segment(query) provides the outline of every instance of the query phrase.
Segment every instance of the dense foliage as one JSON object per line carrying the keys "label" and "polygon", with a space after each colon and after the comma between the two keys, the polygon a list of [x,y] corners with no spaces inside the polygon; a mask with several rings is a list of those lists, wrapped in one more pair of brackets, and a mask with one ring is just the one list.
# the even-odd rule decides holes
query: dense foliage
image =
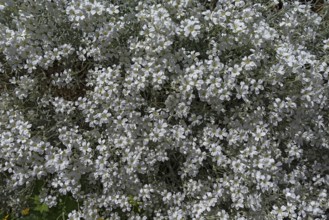
{"label": "dense foliage", "polygon": [[329,82],[329,37],[328,4],[323,1],[320,9],[314,10],[314,5],[297,1],[237,0],[168,0],[164,1],[148,0],[0,0],[0,207],[2,218],[45,219],[246,219],[327,219],[329,214]]}

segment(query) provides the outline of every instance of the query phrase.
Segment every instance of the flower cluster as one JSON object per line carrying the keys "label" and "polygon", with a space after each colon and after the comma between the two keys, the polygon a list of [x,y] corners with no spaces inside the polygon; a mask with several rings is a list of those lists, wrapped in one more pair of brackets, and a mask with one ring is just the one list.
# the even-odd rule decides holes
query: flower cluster
{"label": "flower cluster", "polygon": [[[0,206],[20,212],[26,208],[24,200],[31,191],[39,193],[40,201],[48,207],[56,207],[63,197],[76,201],[80,206],[66,214],[68,219],[285,219],[328,219],[329,213],[329,116],[329,60],[328,17],[326,13],[315,13],[311,4],[299,1],[233,0],[204,1],[200,0],[167,0],[159,4],[154,0],[76,0],[72,1],[64,0],[4,0],[0,5]],[[36,190],[36,183],[41,183],[43,188]],[[321,10],[328,10],[328,4],[324,3]]]}

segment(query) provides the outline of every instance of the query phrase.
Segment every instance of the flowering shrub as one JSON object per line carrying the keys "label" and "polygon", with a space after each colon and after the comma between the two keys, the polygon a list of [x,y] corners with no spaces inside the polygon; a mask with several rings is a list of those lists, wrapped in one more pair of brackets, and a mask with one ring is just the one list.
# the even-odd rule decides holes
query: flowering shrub
{"label": "flowering shrub", "polygon": [[[63,218],[74,219],[306,219],[327,219],[329,210],[329,110],[328,51],[329,47],[328,4],[323,2],[322,11],[315,13],[311,4],[296,1],[236,0],[168,0],[164,1],[104,0],[3,0],[0,4],[0,195],[0,209],[6,214],[10,209],[18,216],[27,216],[34,210],[29,205],[29,199],[34,198],[35,210],[44,214],[58,207],[63,207]],[[76,205],[66,210],[64,197]]]}

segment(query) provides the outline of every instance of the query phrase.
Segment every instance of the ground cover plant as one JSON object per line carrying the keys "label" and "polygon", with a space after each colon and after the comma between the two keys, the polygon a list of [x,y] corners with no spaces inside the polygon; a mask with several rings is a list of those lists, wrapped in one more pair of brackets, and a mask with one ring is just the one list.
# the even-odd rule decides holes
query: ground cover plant
{"label": "ground cover plant", "polygon": [[16,219],[206,219],[328,219],[329,213],[329,86],[328,82],[329,34],[328,3],[324,1],[210,0],[139,0],[0,0],[0,219]]}

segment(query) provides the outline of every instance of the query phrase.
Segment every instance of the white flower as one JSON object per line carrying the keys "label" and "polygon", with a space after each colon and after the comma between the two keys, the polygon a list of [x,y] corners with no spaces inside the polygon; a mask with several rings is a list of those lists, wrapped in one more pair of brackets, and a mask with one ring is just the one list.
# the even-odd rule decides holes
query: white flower
{"label": "white flower", "polygon": [[288,212],[285,210],[287,210],[286,206],[281,206],[279,209],[277,206],[273,206],[273,210],[270,212],[272,213],[277,217],[275,218],[282,220],[283,218],[288,216]]}
{"label": "white flower", "polygon": [[256,133],[253,133],[253,135],[256,141],[260,141],[258,140],[262,139],[262,137],[266,136],[267,133],[265,129],[260,127],[257,127],[256,129]]}
{"label": "white flower", "polygon": [[185,37],[189,37],[191,35],[194,39],[200,32],[201,28],[199,20],[193,17],[190,17],[192,18],[187,20],[182,24],[182,28],[184,31],[184,35]]}
{"label": "white flower", "polygon": [[234,23],[229,23],[228,25],[230,28],[234,33],[238,33],[244,31],[246,28],[246,26],[244,22],[238,19],[236,19],[232,22]]}
{"label": "white flower", "polygon": [[6,6],[2,4],[0,4],[0,11],[4,10]]}
{"label": "white flower", "polygon": [[325,50],[329,48],[329,39],[325,39],[327,40],[323,40],[324,45],[323,48]]}

